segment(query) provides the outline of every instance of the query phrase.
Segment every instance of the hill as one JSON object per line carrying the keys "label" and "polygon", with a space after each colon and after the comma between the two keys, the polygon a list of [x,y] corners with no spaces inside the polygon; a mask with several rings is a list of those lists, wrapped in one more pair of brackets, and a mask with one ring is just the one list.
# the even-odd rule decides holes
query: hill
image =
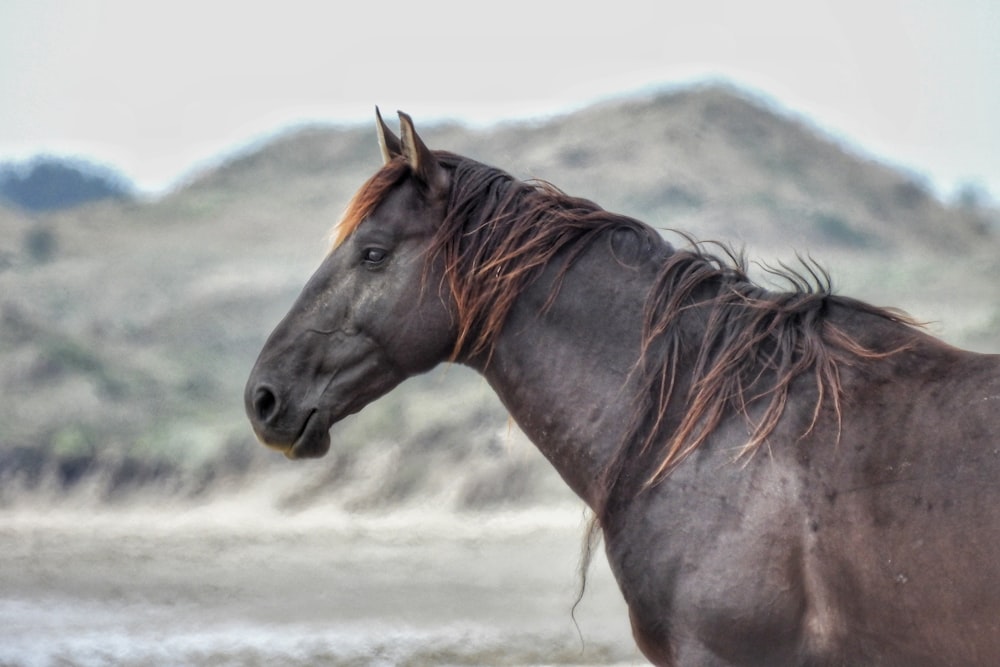
{"label": "hill", "polygon": [[[103,501],[121,497],[139,486],[186,494],[206,493],[246,479],[257,469],[290,465],[254,443],[242,411],[242,386],[259,348],[326,251],[326,236],[352,193],[380,164],[372,127],[311,127],[291,130],[234,156],[155,202],[107,200],[35,215],[0,207],[0,389],[0,502],[16,502],[23,489],[47,489],[57,496],[84,487]],[[1000,240],[983,212],[946,206],[929,194],[916,177],[853,152],[801,121],[733,89],[710,87],[678,90],[609,102],[560,117],[473,130],[452,124],[420,128],[428,143],[505,168],[518,176],[543,178],[570,192],[660,226],[745,246],[750,256],[772,262],[808,253],[830,270],[841,292],[908,310],[954,343],[985,349],[1000,349]],[[459,367],[416,378],[336,429],[334,452],[323,462],[313,463],[279,501],[294,506],[336,487],[344,504],[360,508],[436,492],[462,508],[538,500],[566,493],[538,455],[509,431],[505,414],[482,381]]]}
{"label": "hill", "polygon": [[9,163],[0,165],[0,200],[28,211],[48,211],[73,207],[84,203],[112,199],[127,200],[133,196],[133,186],[119,173],[111,169],[85,160],[51,156],[40,156],[23,163]]}

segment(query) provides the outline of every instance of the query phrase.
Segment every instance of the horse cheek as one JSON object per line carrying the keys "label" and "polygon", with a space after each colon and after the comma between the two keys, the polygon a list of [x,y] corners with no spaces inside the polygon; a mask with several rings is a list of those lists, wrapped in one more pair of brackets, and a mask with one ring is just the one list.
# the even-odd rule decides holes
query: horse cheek
{"label": "horse cheek", "polygon": [[433,291],[417,289],[407,293],[395,303],[394,307],[385,311],[386,339],[387,354],[408,374],[412,375],[426,371],[448,358],[455,340],[454,321],[444,299]]}

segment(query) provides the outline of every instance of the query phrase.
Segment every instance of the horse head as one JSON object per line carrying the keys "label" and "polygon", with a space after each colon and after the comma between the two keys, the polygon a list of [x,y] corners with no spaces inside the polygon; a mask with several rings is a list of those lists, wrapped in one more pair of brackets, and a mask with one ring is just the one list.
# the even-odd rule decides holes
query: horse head
{"label": "horse head", "polygon": [[329,429],[333,424],[391,390],[407,377],[428,370],[449,355],[455,343],[454,305],[442,279],[440,262],[425,262],[433,234],[443,217],[449,189],[449,174],[415,132],[410,117],[400,112],[401,136],[396,138],[377,113],[378,136],[385,164],[357,193],[342,222],[332,250],[309,280],[297,300],[267,340],[249,377],[244,396],[247,413],[259,440],[293,458],[322,456],[330,447]]}

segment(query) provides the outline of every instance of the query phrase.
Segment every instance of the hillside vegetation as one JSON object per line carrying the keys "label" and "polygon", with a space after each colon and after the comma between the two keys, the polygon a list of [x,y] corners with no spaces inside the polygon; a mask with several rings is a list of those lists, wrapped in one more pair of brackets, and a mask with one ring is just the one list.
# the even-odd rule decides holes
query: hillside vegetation
{"label": "hillside vegetation", "polygon": [[[326,251],[328,233],[352,193],[380,164],[372,126],[298,128],[236,155],[154,202],[107,200],[43,214],[0,207],[0,502],[15,502],[26,493],[62,495],[84,489],[99,502],[114,502],[141,487],[181,495],[212,493],[266,472],[298,467],[296,484],[281,490],[278,502],[293,507],[330,493],[347,507],[374,507],[430,494],[462,508],[542,501],[568,494],[542,460],[509,426],[506,415],[483,382],[463,368],[447,368],[414,380],[334,429],[334,449],[326,460],[293,465],[255,444],[242,411],[242,387],[259,348]],[[1000,350],[1000,246],[992,212],[942,205],[912,174],[866,159],[798,120],[731,89],[709,87],[680,90],[605,103],[562,117],[474,130],[452,125],[418,127],[429,144],[495,164],[523,178],[543,178],[569,192],[660,226],[745,247],[749,256],[773,263],[807,253],[831,271],[838,291],[907,310],[951,342],[984,350]]]}

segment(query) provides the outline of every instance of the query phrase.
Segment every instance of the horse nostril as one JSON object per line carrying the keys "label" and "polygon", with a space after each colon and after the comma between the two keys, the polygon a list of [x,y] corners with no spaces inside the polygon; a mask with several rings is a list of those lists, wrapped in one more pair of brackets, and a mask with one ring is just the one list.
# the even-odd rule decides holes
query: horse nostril
{"label": "horse nostril", "polygon": [[269,387],[262,385],[255,390],[253,398],[253,405],[254,413],[261,424],[268,424],[277,416],[279,409],[279,402],[275,394]]}

